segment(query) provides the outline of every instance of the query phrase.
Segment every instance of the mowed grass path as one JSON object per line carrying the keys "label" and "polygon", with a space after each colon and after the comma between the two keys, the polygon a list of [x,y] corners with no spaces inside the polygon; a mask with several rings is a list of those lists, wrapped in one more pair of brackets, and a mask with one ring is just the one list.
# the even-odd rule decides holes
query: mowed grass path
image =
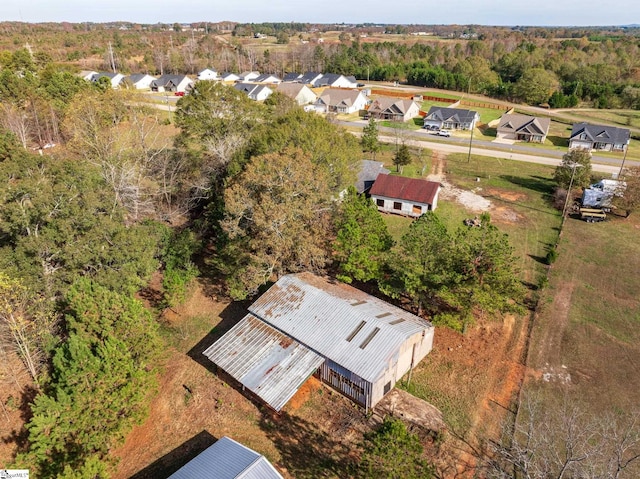
{"label": "mowed grass path", "polygon": [[[561,369],[570,375],[569,391],[595,415],[612,409],[631,410],[640,408],[640,374],[640,278],[640,216],[625,219],[611,217],[605,223],[589,224],[576,219],[567,220],[559,247],[559,258],[552,268],[550,281],[532,339],[531,367],[552,373],[550,382],[532,381],[531,385],[554,391],[550,387],[559,383],[553,373]],[[550,327],[554,329],[558,337],[556,341],[548,341]]]}

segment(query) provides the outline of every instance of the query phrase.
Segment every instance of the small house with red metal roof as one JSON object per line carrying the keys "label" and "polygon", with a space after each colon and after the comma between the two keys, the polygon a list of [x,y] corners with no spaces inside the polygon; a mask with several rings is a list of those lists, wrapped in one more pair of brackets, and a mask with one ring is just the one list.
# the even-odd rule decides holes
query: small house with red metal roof
{"label": "small house with red metal roof", "polygon": [[415,178],[410,178],[386,174],[379,174],[376,179],[369,193],[379,211],[398,214],[407,216],[418,217],[427,212],[435,210],[437,206],[438,197],[441,187],[441,183]]}

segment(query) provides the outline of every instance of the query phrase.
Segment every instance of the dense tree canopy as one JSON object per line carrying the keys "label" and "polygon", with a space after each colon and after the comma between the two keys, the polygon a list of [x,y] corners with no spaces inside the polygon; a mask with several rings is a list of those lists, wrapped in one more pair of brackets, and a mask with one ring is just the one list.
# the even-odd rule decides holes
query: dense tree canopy
{"label": "dense tree canopy", "polygon": [[431,467],[423,457],[423,448],[418,436],[408,431],[404,423],[398,419],[387,417],[378,430],[365,434],[363,446],[363,453],[358,468],[358,477],[365,479],[430,479],[434,475]]}
{"label": "dense tree canopy", "polygon": [[379,281],[382,291],[393,297],[405,296],[414,302],[419,311],[426,310],[436,323],[445,324],[455,329],[463,330],[472,319],[474,313],[493,313],[520,310],[519,304],[523,298],[523,287],[518,279],[515,256],[506,235],[490,224],[488,215],[483,216],[481,227],[462,227],[452,234],[434,212],[428,212],[412,223],[409,230],[388,256],[387,272]]}
{"label": "dense tree canopy", "polygon": [[329,173],[324,165],[314,164],[310,155],[299,149],[286,148],[280,152],[253,157],[243,172],[232,179],[225,193],[226,217],[222,224],[230,242],[227,246],[227,256],[231,262],[226,265],[231,294],[238,299],[253,293],[268,280],[285,273],[306,270],[317,270],[323,267],[329,258],[328,245],[332,207]]}

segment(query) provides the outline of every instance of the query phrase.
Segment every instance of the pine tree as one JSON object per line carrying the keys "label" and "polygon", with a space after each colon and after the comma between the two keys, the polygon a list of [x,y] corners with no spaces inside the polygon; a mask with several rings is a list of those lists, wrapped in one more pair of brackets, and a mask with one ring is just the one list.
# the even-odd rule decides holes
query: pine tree
{"label": "pine tree", "polygon": [[366,281],[379,279],[383,263],[383,255],[394,244],[382,217],[373,202],[368,198],[357,193],[356,189],[352,186],[348,190],[341,203],[336,220],[337,237],[333,245],[335,259],[338,263],[339,272],[338,279],[351,284],[352,280]]}
{"label": "pine tree", "polygon": [[368,125],[364,127],[361,139],[361,143],[363,151],[372,153],[374,161],[376,153],[380,150],[380,146],[378,132],[377,124],[374,118],[370,117]]}
{"label": "pine tree", "polygon": [[403,166],[410,164],[412,160],[410,151],[407,145],[403,143],[400,146],[393,159],[393,162],[396,167],[398,172],[401,172]]}

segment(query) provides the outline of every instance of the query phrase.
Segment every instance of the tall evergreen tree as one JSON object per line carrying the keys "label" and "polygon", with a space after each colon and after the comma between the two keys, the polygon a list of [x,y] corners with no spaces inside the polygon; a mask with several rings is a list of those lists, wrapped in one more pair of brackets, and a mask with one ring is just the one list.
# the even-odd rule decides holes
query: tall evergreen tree
{"label": "tall evergreen tree", "polygon": [[366,281],[379,279],[384,261],[383,256],[393,245],[393,240],[387,230],[386,224],[372,201],[363,195],[358,194],[356,190],[352,185],[347,191],[341,202],[335,223],[337,235],[333,245],[334,257],[338,264],[339,272],[338,278],[350,284],[353,280]]}
{"label": "tall evergreen tree", "polygon": [[396,167],[398,172],[402,172],[402,167],[407,165],[411,163],[412,159],[411,154],[408,147],[404,142],[399,147],[393,159],[393,162]]}
{"label": "tall evergreen tree", "polygon": [[372,153],[374,161],[376,154],[380,149],[378,130],[377,124],[374,118],[370,116],[368,125],[364,127],[361,139],[361,143],[363,151],[367,152]]}

